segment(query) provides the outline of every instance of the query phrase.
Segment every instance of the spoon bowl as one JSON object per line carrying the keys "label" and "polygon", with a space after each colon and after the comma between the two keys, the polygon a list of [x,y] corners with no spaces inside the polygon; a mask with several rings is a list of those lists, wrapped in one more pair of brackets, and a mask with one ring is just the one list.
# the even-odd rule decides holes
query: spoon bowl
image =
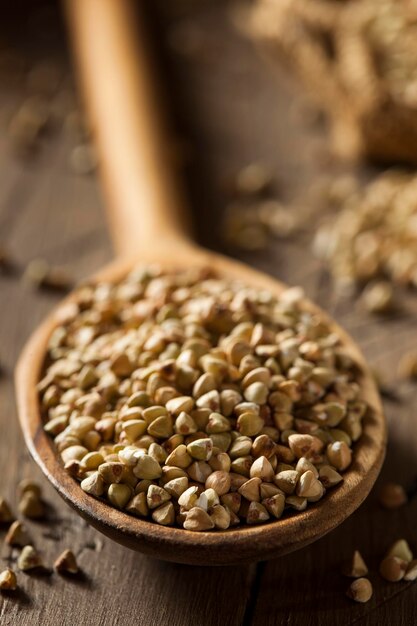
{"label": "spoon bowl", "polygon": [[[287,287],[282,283],[242,264],[194,245],[185,233],[184,202],[168,158],[169,153],[161,119],[156,113],[158,100],[151,77],[143,31],[137,39],[132,26],[135,21],[130,0],[67,0],[67,9],[94,135],[100,159],[100,171],[107,197],[111,228],[119,258],[96,274],[92,280],[118,282],[136,265],[157,263],[163,270],[208,267],[225,279],[235,279],[278,295]],[[26,443],[33,457],[63,499],[93,526],[117,542],[159,559],[195,565],[226,565],[273,558],[308,545],[336,527],[360,505],[374,484],[384,458],[386,442],[386,426],[378,393],[372,374],[355,343],[342,329],[312,302],[305,300],[305,308],[318,313],[340,337],[343,344],[358,364],[361,393],[369,408],[363,423],[363,434],[354,447],[353,462],[344,476],[343,483],[305,511],[264,525],[201,533],[163,526],[133,517],[83,492],[78,483],[65,471],[52,442],[44,430],[37,388],[37,384],[42,376],[49,337],[59,322],[64,307],[76,297],[71,293],[33,334],[23,351],[16,370],[16,386],[19,415]]]}
{"label": "spoon bowl", "polygon": [[[363,423],[363,434],[354,447],[353,463],[345,474],[343,483],[327,494],[319,503],[309,506],[307,510],[265,525],[233,529],[221,532],[208,532],[196,533],[176,528],[165,527],[135,518],[85,494],[75,480],[65,471],[52,442],[44,430],[36,385],[41,376],[48,339],[59,320],[62,307],[74,298],[71,294],[36,331],[25,348],[18,365],[16,379],[19,414],[27,446],[35,460],[62,497],[93,526],[117,542],[160,559],[195,565],[222,565],[270,559],[303,547],[316,540],[343,522],[363,501],[373,486],[382,464],[385,452],[386,430],[380,399],[372,376],[361,353],[350,337],[318,307],[306,299],[303,303],[306,309],[319,312],[322,317],[341,338],[344,345],[359,365],[362,394],[370,409]],[[165,258],[159,253],[157,258],[150,255],[137,262],[146,264],[156,262],[164,269],[172,269],[172,254],[178,269],[189,267],[211,267],[223,277],[244,280],[247,284],[266,289],[278,295],[287,287],[270,277],[224,257],[195,248],[186,246],[177,250],[168,251]],[[132,268],[132,262],[120,261],[113,263],[98,273],[93,279],[116,282]]]}

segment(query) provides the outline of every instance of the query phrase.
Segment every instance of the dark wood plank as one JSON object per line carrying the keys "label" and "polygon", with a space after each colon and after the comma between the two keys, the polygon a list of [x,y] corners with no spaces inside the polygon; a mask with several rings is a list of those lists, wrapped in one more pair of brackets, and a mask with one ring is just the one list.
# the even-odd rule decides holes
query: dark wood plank
{"label": "dark wood plank", "polygon": [[[17,423],[11,377],[16,357],[27,336],[54,303],[56,297],[32,291],[15,276],[0,276],[0,359],[6,374],[0,381],[0,492],[16,505],[15,483],[24,476],[38,476],[51,507],[49,523],[29,524],[35,540],[49,564],[62,547],[73,547],[85,574],[84,581],[66,581],[56,577],[18,576],[23,589],[15,598],[0,596],[0,624],[13,625],[89,623],[93,626],[120,624],[311,624],[412,624],[417,603],[417,586],[404,584],[388,585],[376,575],[378,559],[392,540],[405,536],[417,550],[415,531],[416,500],[400,512],[381,512],[373,495],[339,530],[297,554],[254,567],[208,569],[183,567],[152,561],[110,542],[88,527],[60,501],[27,456]],[[180,54],[167,45],[172,84],[166,89],[176,105],[178,123],[191,155],[187,170],[199,240],[210,247],[238,257],[288,282],[299,283],[353,333],[372,362],[393,379],[398,358],[414,343],[415,322],[412,316],[379,324],[359,313],[352,303],[344,303],[335,298],[328,280],[304,241],[273,242],[263,253],[249,254],[230,249],[221,239],[220,217],[229,199],[224,183],[243,165],[255,159],[262,159],[274,170],[283,198],[308,187],[319,173],[338,173],[340,165],[323,161],[324,132],[295,121],[291,113],[296,89],[284,75],[274,78],[247,42],[237,35],[231,24],[228,2],[197,2],[163,3],[163,16],[156,25],[160,42],[172,42],[173,34],[188,24],[201,34],[198,54]],[[69,138],[61,131],[51,135],[34,161],[25,163],[13,158],[7,146],[4,116],[0,136],[0,242],[6,241],[19,269],[37,255],[67,266],[77,280],[93,271],[112,256],[100,200],[94,179],[73,177],[68,168]],[[403,481],[411,490],[416,473],[415,457],[417,445],[412,410],[417,396],[412,386],[401,387],[402,404],[386,403],[392,437],[383,477]],[[348,581],[339,576],[340,562],[358,547],[372,567],[375,596],[367,606],[352,605],[343,595]],[[64,54],[56,15],[51,16],[59,36],[51,39],[35,37],[25,21],[0,29],[23,50],[35,52],[41,58],[52,51],[61,64]],[[22,100],[22,82],[0,85],[0,108],[4,114]],[[0,549],[1,565],[9,563],[10,551],[3,544]]]}

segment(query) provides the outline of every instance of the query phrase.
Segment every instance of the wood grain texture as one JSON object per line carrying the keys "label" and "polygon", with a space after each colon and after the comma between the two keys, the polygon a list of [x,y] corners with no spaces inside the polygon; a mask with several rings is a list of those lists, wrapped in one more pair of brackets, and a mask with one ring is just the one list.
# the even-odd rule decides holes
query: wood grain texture
{"label": "wood grain texture", "polygon": [[[416,387],[405,385],[400,388],[401,403],[386,402],[391,436],[382,481],[388,477],[405,483],[412,497],[410,506],[391,513],[380,511],[374,494],[345,524],[313,546],[258,568],[238,567],[208,569],[172,565],[151,560],[114,544],[84,524],[59,498],[28,457],[17,422],[11,378],[15,360],[25,340],[54,304],[54,296],[32,292],[13,277],[0,276],[0,359],[6,374],[0,381],[0,491],[15,504],[15,482],[23,477],[36,475],[42,483],[47,500],[51,503],[53,524],[31,524],[31,532],[49,564],[62,547],[73,547],[87,578],[79,583],[52,578],[19,577],[24,590],[15,598],[0,596],[0,623],[9,626],[50,626],[88,623],[94,626],[110,626],[114,624],[189,625],[289,624],[293,626],[364,624],[387,626],[414,624],[417,605],[417,586],[404,583],[393,585],[383,582],[376,573],[378,559],[393,539],[405,537],[417,551],[415,490],[417,439],[415,432]],[[219,217],[225,205],[224,180],[248,161],[261,158],[271,165],[278,178],[287,181],[282,193],[310,183],[319,172],[338,172],[336,164],[324,166],[315,156],[323,144],[323,133],[289,121],[293,89],[284,76],[278,85],[247,43],[237,37],[230,25],[225,4],[209,1],[169,19],[169,36],[173,27],[190,21],[203,33],[204,58],[171,55],[169,60],[176,79],[171,95],[179,105],[179,123],[190,138],[193,156],[187,168],[199,241],[219,251],[231,254],[287,282],[298,283],[354,335],[368,357],[392,380],[401,354],[416,345],[415,304],[410,301],[411,314],[379,323],[358,313],[353,303],[343,304],[333,295],[327,278],[305,244],[289,241],[270,246],[263,254],[237,254],[220,241]],[[20,268],[37,255],[56,263],[67,263],[77,279],[93,271],[110,259],[110,250],[95,184],[91,179],[75,178],[67,172],[68,145],[62,135],[50,141],[38,160],[26,166],[12,159],[0,132],[0,241],[6,240]],[[348,582],[339,575],[340,562],[358,546],[371,566],[375,595],[367,606],[352,605],[343,595]],[[0,86],[0,104],[18,101],[19,94]],[[7,564],[8,548],[0,545],[1,565]],[[23,31],[23,44],[29,46],[29,31]]]}

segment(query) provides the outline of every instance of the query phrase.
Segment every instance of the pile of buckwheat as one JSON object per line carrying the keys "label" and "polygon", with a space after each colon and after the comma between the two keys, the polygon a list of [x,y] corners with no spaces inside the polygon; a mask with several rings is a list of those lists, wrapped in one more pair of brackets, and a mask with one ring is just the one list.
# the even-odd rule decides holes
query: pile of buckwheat
{"label": "pile of buckwheat", "polygon": [[363,298],[367,309],[372,312],[386,312],[393,308],[394,300],[394,286],[417,287],[417,176],[400,170],[389,170],[341,201],[338,214],[329,216],[320,227],[315,238],[314,250],[317,255],[326,261],[338,287],[349,290],[356,287],[367,286]]}
{"label": "pile of buckwheat", "polygon": [[154,266],[135,270],[117,284],[100,283],[79,288],[76,302],[69,305],[61,324],[50,337],[44,377],[38,385],[46,431],[52,436],[67,471],[81,482],[82,490],[134,515],[165,525],[176,525],[192,531],[224,529],[241,524],[254,524],[280,518],[286,508],[301,511],[324,496],[325,490],[339,484],[352,459],[352,443],[360,438],[366,405],[360,398],[359,371],[338,337],[317,314],[303,308],[301,289],[290,288],[278,297],[269,292],[219,277],[205,269],[166,273]]}
{"label": "pile of buckwheat", "polygon": [[347,0],[343,2],[332,0],[259,0],[240,21],[244,30],[268,49],[275,59],[284,60],[298,75],[327,115],[331,125],[334,146],[337,152],[348,157],[366,156],[385,161],[408,161],[416,164],[417,132],[416,112],[417,104],[417,3],[413,0]]}

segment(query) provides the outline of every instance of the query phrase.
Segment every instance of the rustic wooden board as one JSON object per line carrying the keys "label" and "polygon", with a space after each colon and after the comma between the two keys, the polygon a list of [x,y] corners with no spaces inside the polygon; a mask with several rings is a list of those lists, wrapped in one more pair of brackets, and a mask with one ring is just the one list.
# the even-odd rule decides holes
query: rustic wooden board
{"label": "rustic wooden board", "polygon": [[[40,475],[24,448],[15,413],[12,373],[18,353],[29,334],[57,299],[54,295],[34,292],[18,278],[27,261],[40,256],[56,264],[66,264],[77,280],[90,273],[111,257],[101,203],[94,178],[76,177],[68,169],[69,137],[57,132],[47,140],[37,158],[25,164],[13,157],[8,147],[3,124],[0,136],[0,242],[6,242],[18,268],[11,276],[0,275],[0,360],[5,372],[0,381],[0,493],[16,505],[15,482],[30,475],[39,478],[51,507],[49,523],[30,524],[32,535],[48,563],[66,546],[74,549],[85,574],[82,580],[63,580],[55,575],[42,577],[19,575],[22,589],[16,596],[0,596],[0,624],[70,625],[88,623],[92,626],[120,624],[208,624],[341,625],[357,623],[413,625],[417,599],[417,586],[408,583],[386,584],[377,575],[378,560],[391,541],[404,536],[417,549],[415,526],[417,506],[415,497],[407,508],[394,512],[382,512],[373,493],[364,505],[341,527],[309,548],[276,561],[237,568],[193,568],[154,561],[120,547],[86,526],[56,495]],[[299,284],[354,335],[371,361],[394,382],[396,366],[401,354],[415,344],[415,318],[410,314],[379,323],[359,312],[354,304],[336,299],[327,276],[303,240],[274,242],[262,253],[243,254],[228,248],[220,238],[219,218],[228,201],[225,182],[244,164],[258,158],[267,162],[276,174],[284,197],[310,184],[318,173],[339,171],[337,164],[325,164],[323,129],[303,125],[292,116],[294,88],[284,76],[277,80],[230,24],[230,8],[222,2],[179,2],[176,11],[165,9],[156,26],[160,42],[169,42],[190,25],[200,37],[197,55],[170,51],[171,79],[166,92],[176,105],[179,129],[188,143],[182,153],[191,155],[187,168],[197,233],[204,244],[237,257],[288,282]],[[413,495],[416,475],[417,434],[413,423],[416,392],[412,386],[400,386],[401,402],[385,402],[392,436],[382,477],[403,481]],[[340,564],[356,548],[360,549],[371,568],[375,594],[366,606],[353,605],[343,595],[348,582],[339,575]],[[30,27],[20,20],[15,27],[1,23],[0,40],[13,33],[17,44],[30,50]],[[0,112],[22,100],[22,85],[0,87]],[[54,53],[54,57],[63,57],[60,35],[50,40],[34,40],[37,54]],[[0,547],[1,565],[15,557],[4,544]],[[52,13],[51,22],[56,27],[58,17]]]}

